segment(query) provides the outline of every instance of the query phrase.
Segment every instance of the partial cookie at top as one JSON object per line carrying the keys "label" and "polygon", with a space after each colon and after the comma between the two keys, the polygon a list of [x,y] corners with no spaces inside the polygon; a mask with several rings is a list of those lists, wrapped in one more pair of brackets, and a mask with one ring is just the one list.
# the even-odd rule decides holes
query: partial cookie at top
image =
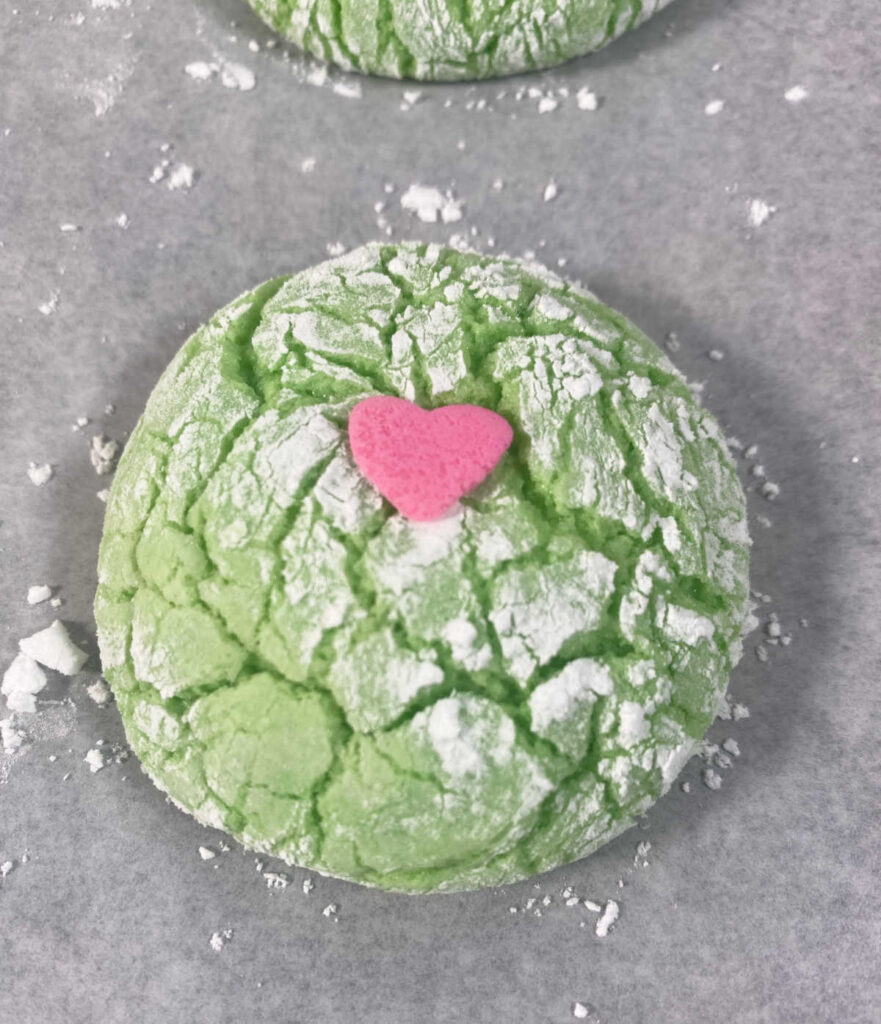
{"label": "partial cookie at top", "polygon": [[461,5],[444,0],[360,0],[335,5],[326,0],[248,0],[252,7],[269,25],[313,55],[346,68],[390,77],[429,80],[481,79],[549,67],[601,48],[624,32],[636,27],[667,4],[669,0],[485,0]]}

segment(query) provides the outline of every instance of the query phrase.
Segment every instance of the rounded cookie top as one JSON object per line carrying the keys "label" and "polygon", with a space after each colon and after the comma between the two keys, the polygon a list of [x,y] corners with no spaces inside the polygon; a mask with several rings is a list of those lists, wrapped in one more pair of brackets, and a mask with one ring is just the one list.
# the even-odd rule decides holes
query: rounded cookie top
{"label": "rounded cookie top", "polygon": [[312,54],[346,68],[392,77],[426,80],[455,80],[488,78],[553,66],[600,48],[665,6],[670,0],[482,0],[466,4],[444,0],[350,0],[337,4],[320,0],[248,0],[257,13],[276,30]]}
{"label": "rounded cookie top", "polygon": [[[320,871],[388,888],[423,891],[502,883],[578,858],[626,827],[668,787],[710,724],[738,653],[749,571],[744,497],[719,430],[657,347],[620,315],[538,265],[410,244],[371,245],[293,276],[276,279],[233,302],[187,341],[158,383],[121,460],[107,509],[96,604],[102,659],[134,749],[157,784],[202,822],[227,829],[248,845]],[[346,436],[349,413],[359,402],[378,393],[406,398],[427,409],[459,403],[489,407],[511,423],[514,441],[491,475],[438,522],[412,522],[394,511],[356,469]]]}

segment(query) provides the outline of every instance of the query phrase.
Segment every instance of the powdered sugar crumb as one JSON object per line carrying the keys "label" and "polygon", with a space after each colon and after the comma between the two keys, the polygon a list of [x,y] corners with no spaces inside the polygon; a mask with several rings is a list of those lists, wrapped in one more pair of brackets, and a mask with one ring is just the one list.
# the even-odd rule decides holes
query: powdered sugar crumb
{"label": "powdered sugar crumb", "polygon": [[216,931],[212,934],[209,940],[210,948],[215,952],[220,952],[231,939],[233,935],[233,931],[230,927],[222,930]]}
{"label": "powdered sugar crumb", "polygon": [[30,480],[36,486],[42,486],[50,480],[54,473],[52,466],[48,463],[38,464],[30,462],[27,471]]}
{"label": "powdered sugar crumb", "polygon": [[47,585],[34,585],[29,588],[27,595],[27,604],[32,605],[42,603],[50,599],[52,595],[52,588]]}
{"label": "powdered sugar crumb", "polygon": [[619,904],[614,900],[608,900],[605,904],[603,911],[596,923],[595,930],[597,937],[603,938],[607,936],[609,932],[619,918],[620,912]]}
{"label": "powdered sugar crumb", "polygon": [[86,689],[87,694],[92,701],[100,707],[105,707],[112,701],[112,693],[106,681],[102,678],[91,684]]}
{"label": "powdered sugar crumb", "polygon": [[449,189],[446,194],[435,188],[413,183],[401,197],[400,204],[403,209],[416,215],[423,223],[437,223],[439,219],[444,223],[456,222],[462,219],[464,202],[455,199]]}
{"label": "powdered sugar crumb", "polygon": [[34,713],[36,709],[35,695],[42,691],[47,682],[47,677],[35,660],[23,653],[19,653],[4,673],[0,690],[5,697],[8,709],[13,712],[26,713]]}
{"label": "powdered sugar crumb", "polygon": [[50,295],[49,299],[39,305],[38,308],[40,313],[45,316],[50,316],[57,310],[59,299],[59,294],[57,291],[53,291]]}
{"label": "powdered sugar crumb", "polygon": [[758,228],[767,222],[771,215],[777,212],[777,207],[769,204],[763,200],[758,198],[754,198],[749,201],[748,208],[748,219],[751,226]]}
{"label": "powdered sugar crumb", "polygon": [[598,109],[599,103],[597,95],[587,87],[582,87],[576,94],[576,103],[579,110],[593,112]]}
{"label": "powdered sugar crumb", "polygon": [[40,664],[69,676],[78,673],[89,656],[73,643],[66,628],[60,620],[56,620],[49,627],[21,640],[19,644],[20,650]]}
{"label": "powdered sugar crumb", "polygon": [[84,762],[89,765],[90,770],[93,774],[102,770],[108,763],[103,752],[97,747],[89,750],[84,758]]}
{"label": "powdered sugar crumb", "polygon": [[178,163],[172,170],[168,177],[167,187],[171,190],[189,190],[194,185],[196,178],[196,171],[191,165],[184,163]]}

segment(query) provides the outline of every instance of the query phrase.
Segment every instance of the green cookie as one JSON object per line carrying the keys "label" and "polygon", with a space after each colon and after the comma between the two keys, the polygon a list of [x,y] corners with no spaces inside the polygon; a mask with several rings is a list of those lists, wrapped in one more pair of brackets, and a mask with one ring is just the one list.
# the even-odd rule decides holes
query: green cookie
{"label": "green cookie", "polygon": [[[249,847],[325,873],[399,891],[456,890],[509,882],[582,857],[627,827],[668,788],[712,721],[737,657],[748,592],[748,543],[744,497],[719,429],[660,350],[621,316],[540,266],[426,245],[371,245],[296,275],[271,281],[229,305],[187,342],[159,381],[120,463],[107,508],[96,608],[102,658],[133,748],[158,786],[201,822],[228,830]],[[443,520],[421,524],[402,517],[360,476],[347,446],[347,419],[356,402],[379,393],[405,397],[425,408],[464,402],[494,409],[512,424],[515,441],[494,472]]]}
{"label": "green cookie", "polygon": [[488,78],[554,66],[604,46],[666,5],[670,0],[438,0],[248,0],[257,13],[278,32],[316,56],[347,68],[391,77],[427,80],[455,80]]}

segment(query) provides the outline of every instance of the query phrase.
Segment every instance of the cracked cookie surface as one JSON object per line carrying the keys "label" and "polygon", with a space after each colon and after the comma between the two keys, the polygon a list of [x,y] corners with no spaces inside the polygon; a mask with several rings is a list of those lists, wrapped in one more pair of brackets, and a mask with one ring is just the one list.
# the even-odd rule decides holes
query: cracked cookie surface
{"label": "cracked cookie surface", "polygon": [[312,54],[346,68],[390,77],[426,80],[481,79],[550,67],[600,48],[624,32],[634,28],[667,4],[670,0],[418,0],[248,0],[252,7],[271,27]]}
{"label": "cracked cookie surface", "polygon": [[[203,823],[228,830],[249,847],[325,873],[404,891],[456,890],[509,882],[581,857],[625,828],[667,789],[711,723],[737,657],[749,583],[744,496],[718,427],[659,349],[620,315],[538,265],[419,245],[376,245],[259,287],[230,304],[188,340],[161,378],[123,455],[109,500],[100,557],[96,615],[104,671],[116,695],[131,745],[158,786]],[[374,394],[398,395],[426,408],[471,402],[501,413],[514,428],[514,441],[494,473],[442,520],[418,524],[396,514],[357,471],[348,448],[346,422],[353,405]]]}

